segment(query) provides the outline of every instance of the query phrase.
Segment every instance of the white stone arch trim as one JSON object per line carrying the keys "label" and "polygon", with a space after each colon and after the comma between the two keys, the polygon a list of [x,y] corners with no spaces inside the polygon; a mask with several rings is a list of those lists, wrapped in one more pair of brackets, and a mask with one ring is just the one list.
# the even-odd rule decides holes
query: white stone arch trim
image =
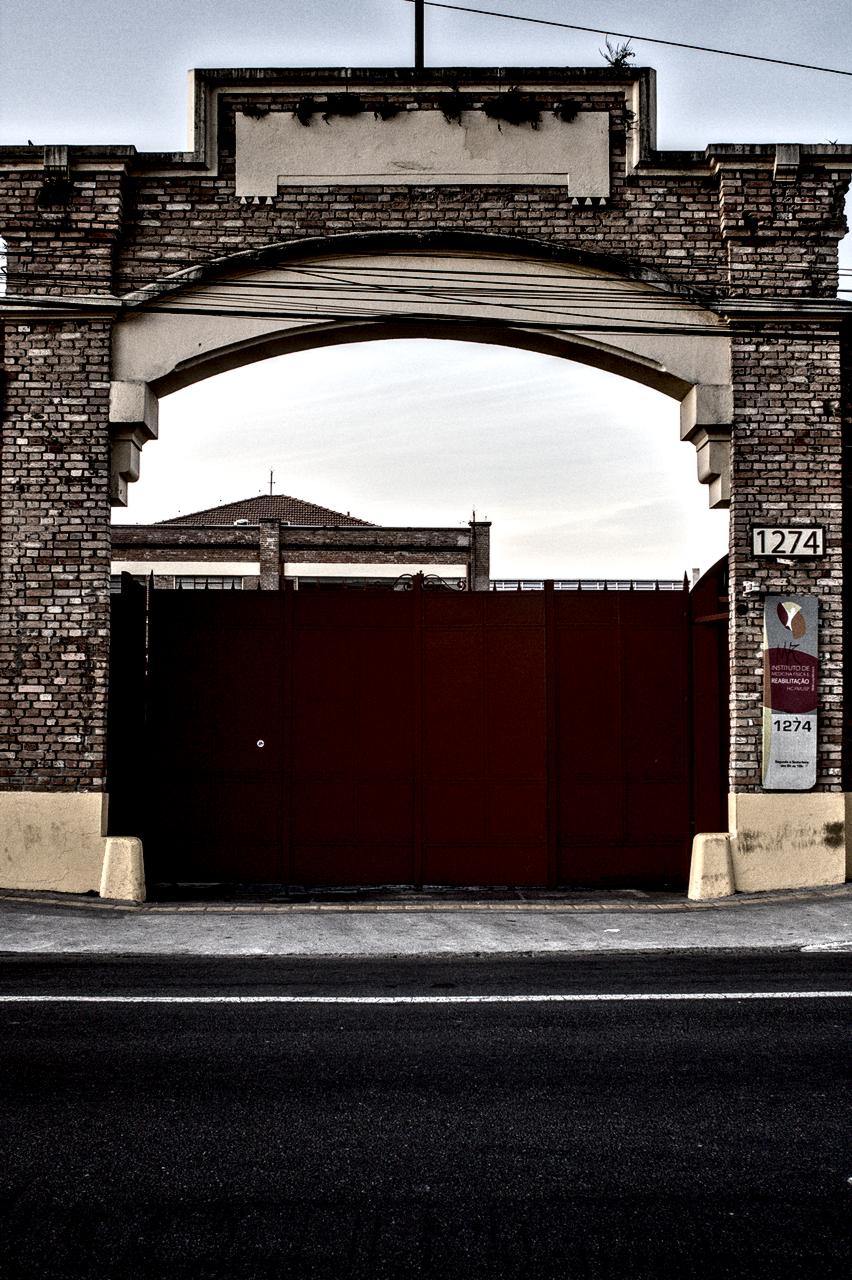
{"label": "white stone arch trim", "polygon": [[521,347],[591,364],[650,386],[682,402],[682,436],[698,449],[699,480],[709,485],[711,506],[725,506],[729,500],[730,344],[726,323],[709,308],[651,282],[604,271],[598,264],[428,248],[401,248],[383,253],[324,253],[260,267],[252,254],[252,270],[217,275],[195,269],[138,296],[113,329],[113,502],[124,505],[127,485],[138,477],[140,449],[155,434],[157,397],[217,373],[286,352],[350,342],[415,336],[460,339]]}
{"label": "white stone arch trim", "polygon": [[124,296],[125,303],[142,306],[193,285],[221,281],[224,277],[251,274],[288,263],[319,261],[333,257],[369,255],[376,260],[398,252],[430,253],[437,256],[455,254],[487,259],[525,260],[577,267],[623,280],[647,284],[682,300],[695,303],[713,312],[713,299],[680,279],[674,279],[652,266],[639,262],[591,252],[548,240],[491,233],[438,230],[394,231],[344,233],[279,241],[261,247],[237,251],[176,271]]}

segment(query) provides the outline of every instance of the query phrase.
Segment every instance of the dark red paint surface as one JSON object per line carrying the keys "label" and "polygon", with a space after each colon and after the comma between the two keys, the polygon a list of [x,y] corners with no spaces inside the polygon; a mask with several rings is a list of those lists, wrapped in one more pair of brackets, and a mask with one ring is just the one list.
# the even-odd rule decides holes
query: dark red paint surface
{"label": "dark red paint surface", "polygon": [[130,654],[138,665],[139,598],[115,600],[114,679],[127,707],[112,709],[111,786],[118,797],[122,834],[142,834],[150,880],[260,882],[307,885],[400,883],[465,885],[680,884],[686,880],[693,831],[723,828],[726,645],[717,584],[692,592],[527,592],[509,593],[152,591],[148,617],[148,667],[143,710],[137,702],[141,681],[126,678]]}

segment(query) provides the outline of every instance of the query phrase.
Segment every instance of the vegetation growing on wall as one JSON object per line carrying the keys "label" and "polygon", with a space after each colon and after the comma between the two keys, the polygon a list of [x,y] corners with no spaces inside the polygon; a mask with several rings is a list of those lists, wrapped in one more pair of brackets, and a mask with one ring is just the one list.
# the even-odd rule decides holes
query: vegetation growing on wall
{"label": "vegetation growing on wall", "polygon": [[457,90],[439,94],[437,99],[439,108],[447,122],[461,124],[462,113],[473,109],[473,101],[470,96],[462,93]]}
{"label": "vegetation growing on wall", "polygon": [[632,49],[629,39],[620,44],[613,44],[607,35],[605,42],[605,50],[598,50],[612,69],[619,71],[630,70],[630,63],[635,57],[635,53]]}
{"label": "vegetation growing on wall", "polygon": [[[573,123],[582,108],[582,103],[570,98],[558,101],[553,106],[532,95],[525,93],[517,87],[513,87],[481,103],[456,89],[438,94],[436,102],[447,123],[461,124],[463,113],[480,110],[489,118],[495,120],[501,129],[503,124],[528,125],[534,129],[539,129],[543,113],[550,109],[555,117],[563,123]],[[294,109],[295,116],[303,126],[309,127],[315,116],[320,115],[327,124],[333,117],[350,118],[371,109],[376,119],[389,120],[400,114],[403,108],[385,97],[374,103],[367,103],[359,95],[345,93],[318,97],[308,95],[299,100]],[[267,108],[255,107],[246,109],[245,114],[258,118],[267,113]]]}
{"label": "vegetation growing on wall", "polygon": [[542,103],[534,97],[522,93],[516,86],[485,103],[484,110],[486,116],[498,122],[498,129],[504,122],[516,125],[529,124],[534,129],[538,129],[541,121]]}

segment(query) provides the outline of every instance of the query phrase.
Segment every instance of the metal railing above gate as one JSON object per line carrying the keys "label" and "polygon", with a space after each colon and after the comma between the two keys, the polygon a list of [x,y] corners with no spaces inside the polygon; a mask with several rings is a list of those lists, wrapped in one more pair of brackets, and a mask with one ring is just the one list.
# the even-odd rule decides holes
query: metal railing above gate
{"label": "metal railing above gate", "polygon": [[[625,578],[557,579],[553,580],[553,588],[558,591],[689,591],[689,581],[685,576],[681,579],[631,579]],[[548,580],[538,579],[491,579],[491,591],[543,591]]]}

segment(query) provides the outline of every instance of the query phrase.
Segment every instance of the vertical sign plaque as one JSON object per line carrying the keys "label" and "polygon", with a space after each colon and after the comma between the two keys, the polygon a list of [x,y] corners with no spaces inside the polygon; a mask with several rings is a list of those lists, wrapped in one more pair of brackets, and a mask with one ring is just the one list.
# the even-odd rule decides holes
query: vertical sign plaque
{"label": "vertical sign plaque", "polygon": [[807,790],[815,786],[817,753],[818,642],[818,601],[814,596],[798,595],[794,596],[768,595],[765,600],[763,639],[763,695],[762,784],[766,790]]}

